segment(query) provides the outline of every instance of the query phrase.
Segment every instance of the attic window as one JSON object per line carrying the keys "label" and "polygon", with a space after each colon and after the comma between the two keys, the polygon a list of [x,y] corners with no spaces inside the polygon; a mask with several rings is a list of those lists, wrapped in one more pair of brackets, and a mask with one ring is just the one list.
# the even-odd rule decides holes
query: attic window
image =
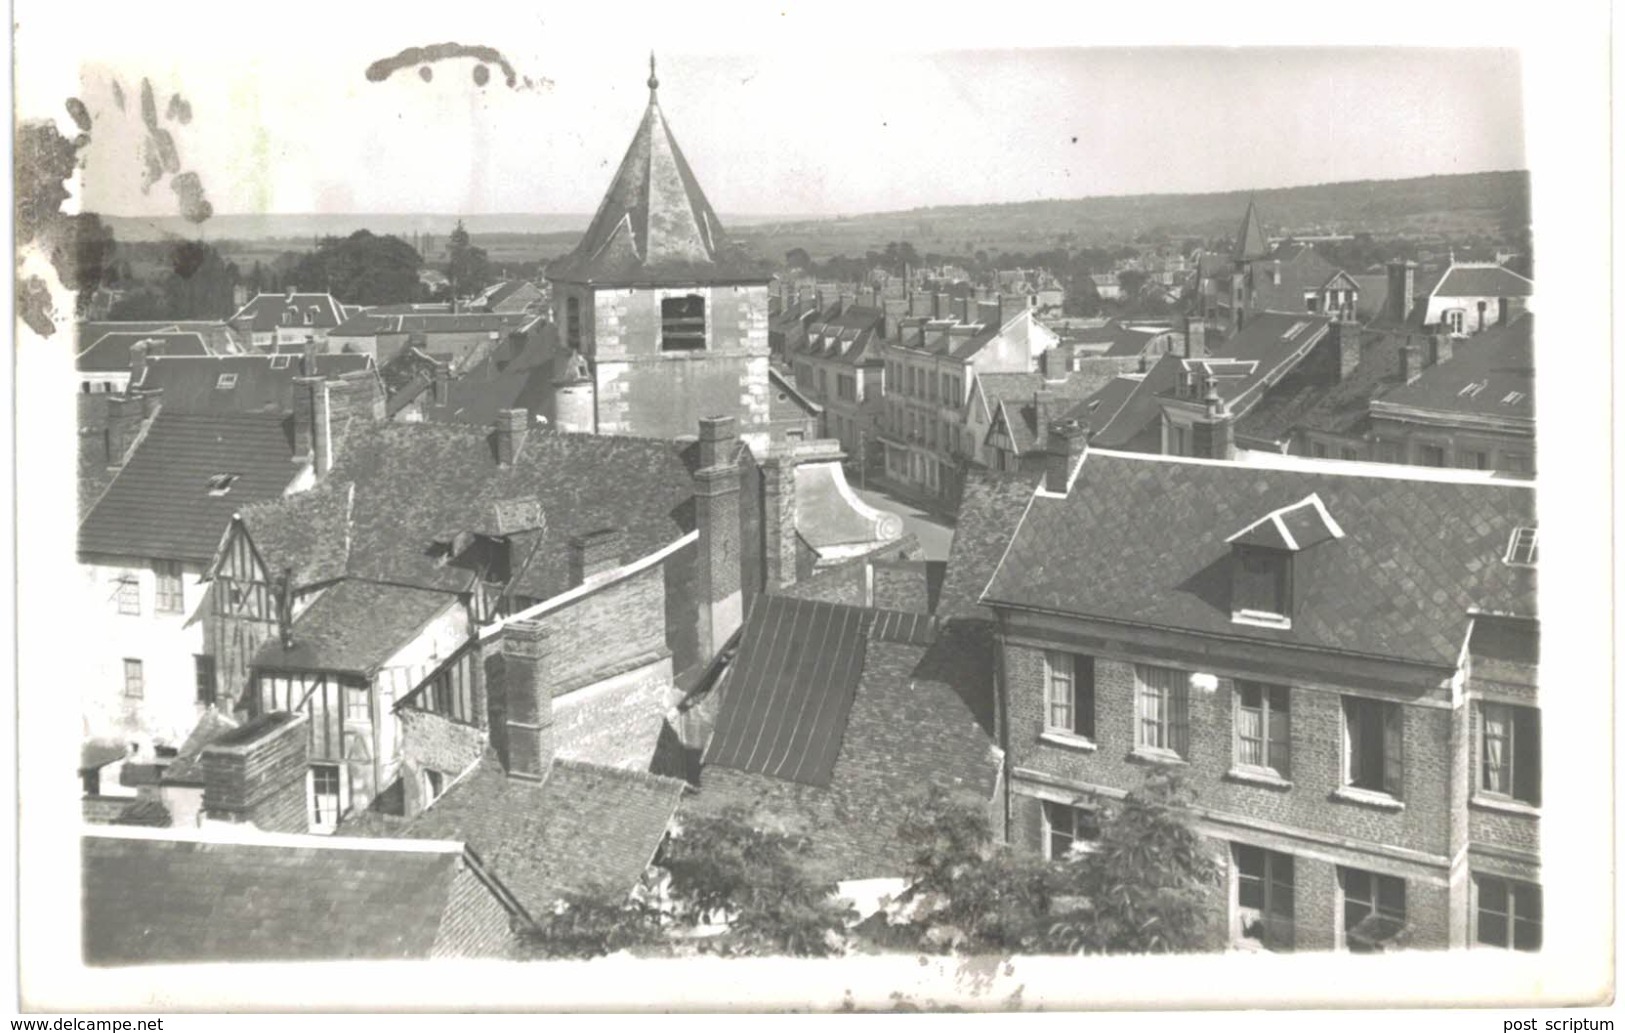
{"label": "attic window", "polygon": [[660,347],[662,351],[680,351],[705,350],[706,344],[705,298],[699,295],[686,295],[661,299],[661,342]]}
{"label": "attic window", "polygon": [[207,484],[208,495],[217,497],[226,495],[240,476],[236,474],[216,474],[209,478]]}
{"label": "attic window", "polygon": [[1469,383],[1458,392],[1458,397],[1475,397],[1488,386],[1488,380]]}
{"label": "attic window", "polygon": [[1294,323],[1287,331],[1282,334],[1282,340],[1291,341],[1308,327],[1309,323],[1305,321],[1300,321]]}
{"label": "attic window", "polygon": [[286,369],[290,366],[291,356],[286,354],[280,354],[272,357],[270,364],[270,368],[274,370]]}
{"label": "attic window", "polygon": [[1516,404],[1520,402],[1527,396],[1524,392],[1514,391],[1508,393],[1502,400],[1502,404]]}
{"label": "attic window", "polygon": [[218,376],[216,383],[216,389],[227,390],[234,388],[237,381],[237,375],[234,373],[223,373]]}
{"label": "attic window", "polygon": [[1515,529],[1511,537],[1504,561],[1508,566],[1533,567],[1536,563],[1538,543],[1538,530],[1533,527],[1523,526]]}
{"label": "attic window", "polygon": [[1233,551],[1232,618],[1236,622],[1286,628],[1291,626],[1291,554],[1283,551],[1245,546],[1234,546]]}
{"label": "attic window", "polygon": [[304,316],[304,321],[305,325],[313,325],[318,311],[316,307],[312,306],[305,311]]}

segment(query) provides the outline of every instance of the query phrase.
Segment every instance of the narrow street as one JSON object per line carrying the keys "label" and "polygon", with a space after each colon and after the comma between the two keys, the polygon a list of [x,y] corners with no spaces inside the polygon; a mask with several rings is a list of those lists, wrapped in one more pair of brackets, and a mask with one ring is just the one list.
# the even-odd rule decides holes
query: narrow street
{"label": "narrow street", "polygon": [[923,511],[917,506],[875,488],[862,489],[852,480],[853,491],[866,503],[877,508],[896,513],[902,518],[905,530],[914,533],[919,540],[926,560],[947,560],[953,535],[953,528],[938,517]]}

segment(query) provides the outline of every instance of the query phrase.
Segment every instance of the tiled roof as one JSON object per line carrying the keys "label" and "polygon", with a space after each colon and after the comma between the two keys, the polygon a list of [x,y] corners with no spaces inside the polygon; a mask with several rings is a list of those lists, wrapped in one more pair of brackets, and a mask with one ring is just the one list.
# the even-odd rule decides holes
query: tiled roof
{"label": "tiled roof", "polygon": [[944,582],[937,609],[938,617],[945,619],[967,617],[991,619],[994,614],[977,603],[981,593],[993,575],[1039,480],[1036,474],[995,473],[990,471],[972,470],[967,473],[962,491]]}
{"label": "tiled roof", "polygon": [[[986,593],[987,601],[1110,620],[1454,666],[1466,632],[1469,607],[1534,614],[1534,572],[1501,562],[1513,528],[1532,522],[1534,496],[1527,486],[1343,473],[1318,469],[1276,469],[1094,452],[1085,460],[1067,498],[1035,497]],[[1313,573],[1294,584],[1296,608],[1290,630],[1234,624],[1231,619],[1226,538],[1262,515],[1317,494],[1345,535],[1314,547]]]}
{"label": "tiled roof", "polygon": [[1253,201],[1249,200],[1248,205],[1235,239],[1234,257],[1243,259],[1261,257],[1270,251],[1268,239],[1265,235]]}
{"label": "tiled roof", "polygon": [[211,707],[207,709],[179,748],[176,756],[164,770],[160,777],[160,783],[167,785],[203,786],[204,782],[201,756],[203,749],[220,736],[239,727],[236,721]]}
{"label": "tiled roof", "polygon": [[704,763],[816,785],[828,785],[862,666],[867,629],[874,614],[859,607],[765,595],[754,605],[742,631],[738,654],[722,686],[715,731],[704,757]]}
{"label": "tiled roof", "polygon": [[[283,416],[172,414],[160,410],[142,442],[79,527],[79,551],[123,556],[205,561],[212,557],[233,512],[245,505],[279,497],[298,472],[293,461],[290,431]],[[223,474],[237,476],[223,495],[211,495],[210,478]]]}
{"label": "tiled roof", "polygon": [[[1257,440],[1282,441],[1298,428],[1342,435],[1361,433],[1368,423],[1369,405],[1372,400],[1401,382],[1400,355],[1406,338],[1402,335],[1363,332],[1360,362],[1346,379],[1339,380],[1324,366],[1306,363],[1286,373],[1279,382],[1267,389],[1259,401],[1236,423],[1236,435]],[[1334,343],[1328,335],[1317,347],[1333,347]]]}
{"label": "tiled roof", "polygon": [[872,636],[862,650],[861,673],[851,707],[837,735],[839,749],[828,781],[817,785],[711,765],[702,769],[699,794],[691,801],[695,811],[712,812],[737,804],[755,812],[756,820],[806,834],[810,839],[809,866],[815,875],[832,880],[903,875],[910,851],[897,835],[898,822],[909,804],[933,787],[945,789],[972,804],[987,805],[994,792],[998,767],[991,734],[993,639],[978,621],[946,628],[927,646],[893,643]]}
{"label": "tiled roof", "polygon": [[78,393],[78,507],[77,512],[81,521],[89,513],[118,471],[108,468],[106,431],[109,393]]}
{"label": "tiled roof", "polygon": [[279,836],[275,842],[214,841],[201,837],[120,834],[100,828],[82,835],[84,960],[91,965],[248,961],[293,961],[425,958],[430,955],[452,900],[453,880],[464,862],[461,845],[452,843],[439,850],[405,850],[381,844],[363,849],[318,837],[302,837],[298,846]]}
{"label": "tiled roof", "polygon": [[76,359],[76,368],[81,372],[129,372],[131,368],[131,348],[138,343],[146,343],[149,356],[157,354],[172,356],[206,356],[211,354],[201,334],[194,332],[109,332],[102,335],[82,349]]}
{"label": "tiled roof", "polygon": [[373,369],[372,357],[361,354],[317,354],[308,365],[295,356],[258,354],[206,357],[162,358],[148,361],[142,380],[132,385],[145,390],[162,389],[161,399],[165,412],[229,414],[258,412],[292,414],[295,378],[303,376],[331,376]]}
{"label": "tiled roof", "polygon": [[454,423],[352,423],[330,476],[334,483],[354,482],[347,573],[352,577],[454,591],[467,589],[469,571],[440,563],[429,553],[431,543],[462,531],[488,530],[494,505],[505,500],[539,502],[546,527],[517,536],[513,549],[515,556],[529,558],[513,590],[530,598],[548,598],[568,588],[568,537],[615,526],[624,529],[628,557],[645,556],[694,529],[692,483],[685,455],[697,451],[697,445],[635,438],[530,430],[512,469],[497,465],[491,431]]}
{"label": "tiled roof", "polygon": [[329,479],[312,489],[279,499],[244,507],[239,513],[259,554],[273,577],[292,567],[292,585],[302,587],[337,579],[347,571],[350,538],[348,524],[353,488],[351,482],[336,482]]}
{"label": "tiled roof", "polygon": [[458,603],[457,596],[450,593],[346,578],[322,592],[292,625],[292,648],[286,648],[276,636],[265,642],[254,658],[254,666],[276,669],[336,671],[368,676],[410,641],[433,619]]}
{"label": "tiled roof", "polygon": [[648,106],[621,165],[582,240],[569,255],[549,265],[546,276],[555,281],[633,284],[731,282],[768,282],[771,274],[732,245],[671,133],[652,89]]}
{"label": "tiled roof", "polygon": [[434,405],[430,381],[415,381],[411,393],[427,395],[419,401],[424,418],[428,420],[490,427],[502,409],[523,408],[540,415],[551,408],[555,378],[563,370],[570,353],[560,345],[551,327],[542,327],[497,346],[478,363],[450,379],[446,386],[446,404]]}
{"label": "tiled roof", "polygon": [[[1161,357],[1142,378],[1121,384],[1115,381],[1103,388],[1102,408],[1100,417],[1088,411],[1088,399],[1065,415],[1069,418],[1077,418],[1086,422],[1093,430],[1092,443],[1099,447],[1112,448],[1127,444],[1161,418],[1161,407],[1158,396],[1172,392],[1178,381],[1182,358],[1173,353]],[[1103,410],[1107,401],[1114,401],[1126,392],[1116,409],[1108,413]]]}
{"label": "tiled roof", "polygon": [[564,892],[601,890],[619,895],[630,892],[652,860],[686,787],[682,781],[649,774],[556,759],[545,782],[508,776],[495,756],[489,753],[424,812],[407,822],[390,821],[370,813],[355,826],[359,834],[464,841],[482,858],[488,871],[503,882],[531,915],[539,915]]}
{"label": "tiled roof", "polygon": [[1394,387],[1376,400],[1377,412],[1391,407],[1476,416],[1489,416],[1530,420],[1534,419],[1533,315],[1526,314],[1507,326],[1493,328],[1471,338],[1454,340],[1451,359],[1423,370],[1414,383]]}
{"label": "tiled roof", "polygon": [[1034,397],[1040,390],[1048,396],[1048,420],[1058,419],[1071,408],[1071,403],[1090,398],[1116,379],[1119,371],[1116,365],[1085,358],[1085,368],[1070,372],[1064,381],[1049,381],[1041,374],[1005,373],[983,374],[977,376],[991,402],[996,398],[1007,419],[1005,424],[1020,455],[1041,447],[1048,429],[1040,427]]}
{"label": "tiled roof", "polygon": [[[328,293],[266,294],[262,293],[250,300],[227,321],[234,325],[247,327],[257,332],[269,332],[283,326],[293,328],[332,329],[344,321],[343,306]],[[292,321],[284,322],[284,313],[292,313]],[[311,315],[311,322],[305,322],[306,314]]]}
{"label": "tiled roof", "polygon": [[1533,292],[1533,282],[1499,265],[1454,265],[1448,270],[1432,292],[1435,297],[1529,297]]}

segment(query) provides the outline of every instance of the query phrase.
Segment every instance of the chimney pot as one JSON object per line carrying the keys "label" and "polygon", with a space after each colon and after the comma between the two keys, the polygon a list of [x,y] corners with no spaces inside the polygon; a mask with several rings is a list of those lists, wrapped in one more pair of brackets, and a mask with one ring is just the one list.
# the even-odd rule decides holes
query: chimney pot
{"label": "chimney pot", "polygon": [[737,438],[735,417],[725,415],[715,415],[701,418],[699,431],[700,447],[700,467],[706,469],[730,463],[734,459],[733,445]]}
{"label": "chimney pot", "polygon": [[552,691],[549,649],[550,632],[541,621],[511,621],[503,628],[500,644],[502,658],[501,685],[487,695],[493,708],[491,726],[498,736],[498,752],[506,771],[513,777],[543,779],[550,773],[554,756]]}

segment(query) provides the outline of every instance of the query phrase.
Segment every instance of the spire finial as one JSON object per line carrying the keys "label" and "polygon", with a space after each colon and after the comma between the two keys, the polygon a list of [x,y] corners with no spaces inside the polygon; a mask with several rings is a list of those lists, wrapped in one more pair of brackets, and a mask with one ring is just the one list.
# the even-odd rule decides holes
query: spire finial
{"label": "spire finial", "polygon": [[659,82],[656,76],[656,64],[654,52],[651,51],[649,60],[650,70],[650,75],[647,84],[649,88],[652,92],[658,89]]}

